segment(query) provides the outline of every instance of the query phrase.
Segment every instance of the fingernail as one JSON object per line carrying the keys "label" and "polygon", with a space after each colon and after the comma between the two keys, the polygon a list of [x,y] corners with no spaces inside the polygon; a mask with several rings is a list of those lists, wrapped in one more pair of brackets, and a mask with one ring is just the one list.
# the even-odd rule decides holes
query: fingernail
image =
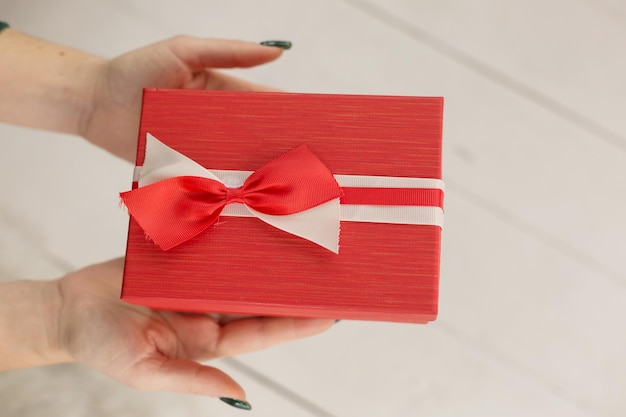
{"label": "fingernail", "polygon": [[270,41],[264,41],[259,43],[262,44],[260,45],[280,48],[286,50],[290,49],[292,46],[292,42],[288,41],[272,40],[268,40]]}
{"label": "fingernail", "polygon": [[220,397],[219,399],[224,402],[236,408],[246,410],[251,410],[251,406],[248,402],[241,400],[234,399],[225,397]]}
{"label": "fingernail", "polygon": [[335,324],[341,321],[341,319],[337,319],[339,320],[335,320]]}

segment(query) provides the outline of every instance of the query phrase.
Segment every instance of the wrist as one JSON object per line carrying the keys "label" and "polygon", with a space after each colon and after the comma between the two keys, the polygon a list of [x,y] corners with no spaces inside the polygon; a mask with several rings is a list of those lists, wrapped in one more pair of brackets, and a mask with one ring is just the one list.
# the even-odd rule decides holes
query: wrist
{"label": "wrist", "polygon": [[93,83],[97,76],[97,63],[104,60],[87,53],[38,39],[11,29],[5,29],[0,38],[0,54],[4,61],[12,64],[0,66],[0,83],[3,87],[3,93],[0,97],[0,120],[13,124],[73,134],[80,134],[81,121],[90,111],[93,101]]}
{"label": "wrist", "polygon": [[93,143],[89,135],[89,128],[94,114],[97,110],[100,91],[106,82],[106,74],[107,60],[103,58],[92,56],[88,56],[77,66],[77,72],[81,74],[80,81],[76,86],[74,94],[76,114],[75,127],[75,133]]}
{"label": "wrist", "polygon": [[62,318],[63,298],[61,290],[61,279],[44,282],[41,289],[40,296],[40,304],[41,308],[40,313],[43,318],[45,338],[42,342],[42,346],[40,356],[47,364],[73,362],[74,360],[66,348],[62,334]]}
{"label": "wrist", "polygon": [[1,284],[0,303],[0,370],[23,368],[71,361],[71,357],[66,353],[60,343],[58,318],[62,303],[62,298],[58,288],[58,281],[19,281]]}

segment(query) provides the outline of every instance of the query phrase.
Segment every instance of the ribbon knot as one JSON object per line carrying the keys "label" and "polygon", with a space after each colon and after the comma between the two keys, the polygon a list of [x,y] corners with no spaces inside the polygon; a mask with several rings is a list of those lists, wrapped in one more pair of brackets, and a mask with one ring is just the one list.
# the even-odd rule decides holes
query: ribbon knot
{"label": "ribbon knot", "polygon": [[[273,226],[313,241],[334,252],[338,251],[337,245],[340,216],[339,201],[342,191],[332,174],[307,146],[303,145],[282,155],[263,166],[249,176],[240,188],[228,188],[215,176],[201,167],[195,169],[204,176],[178,176],[159,180],[119,195],[131,214],[147,235],[163,250],[168,250],[198,235],[215,223],[225,206],[232,203],[243,203],[251,213]],[[312,219],[314,228],[322,223],[331,225],[329,232],[335,234],[334,243],[321,243],[307,237],[312,232],[301,233],[303,218],[309,228]],[[148,134],[144,169],[148,163],[153,149],[166,146]],[[169,165],[175,165],[187,157],[170,151],[167,155],[174,159]],[[275,221],[276,216],[284,217],[293,216],[289,229],[276,224],[285,224],[285,220]],[[330,212],[320,208],[332,202],[332,208]],[[313,218],[304,214],[308,212],[313,213]],[[326,236],[323,241],[333,241]]]}
{"label": "ribbon knot", "polygon": [[242,185],[241,187],[233,188],[226,188],[226,204],[233,203],[241,203],[245,204],[245,203],[244,189]]}

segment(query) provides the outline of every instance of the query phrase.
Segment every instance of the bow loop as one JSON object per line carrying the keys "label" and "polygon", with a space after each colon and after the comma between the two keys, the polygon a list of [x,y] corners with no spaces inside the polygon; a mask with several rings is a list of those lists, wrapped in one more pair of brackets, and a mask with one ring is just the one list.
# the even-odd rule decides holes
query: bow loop
{"label": "bow loop", "polygon": [[250,207],[260,212],[271,215],[287,215],[297,213],[311,208],[341,196],[341,190],[335,179],[328,169],[311,151],[306,145],[301,145],[266,164],[253,173],[245,182],[243,187],[246,195],[245,200]]}

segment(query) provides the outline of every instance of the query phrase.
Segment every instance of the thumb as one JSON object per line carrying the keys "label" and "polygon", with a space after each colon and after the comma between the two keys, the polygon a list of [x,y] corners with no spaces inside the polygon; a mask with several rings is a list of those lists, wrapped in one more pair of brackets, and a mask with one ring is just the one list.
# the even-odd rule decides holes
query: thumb
{"label": "thumb", "polygon": [[166,358],[158,353],[154,353],[134,365],[129,371],[127,377],[122,381],[134,388],[142,390],[175,392],[199,395],[211,397],[226,397],[245,401],[245,391],[230,376],[215,368],[203,365],[193,361]]}
{"label": "thumb", "polygon": [[178,58],[182,61],[193,71],[209,68],[251,67],[272,61],[280,57],[283,51],[281,48],[265,46],[251,42],[233,40],[211,39],[205,39],[188,36],[177,36],[177,37],[164,41],[164,45]]}

